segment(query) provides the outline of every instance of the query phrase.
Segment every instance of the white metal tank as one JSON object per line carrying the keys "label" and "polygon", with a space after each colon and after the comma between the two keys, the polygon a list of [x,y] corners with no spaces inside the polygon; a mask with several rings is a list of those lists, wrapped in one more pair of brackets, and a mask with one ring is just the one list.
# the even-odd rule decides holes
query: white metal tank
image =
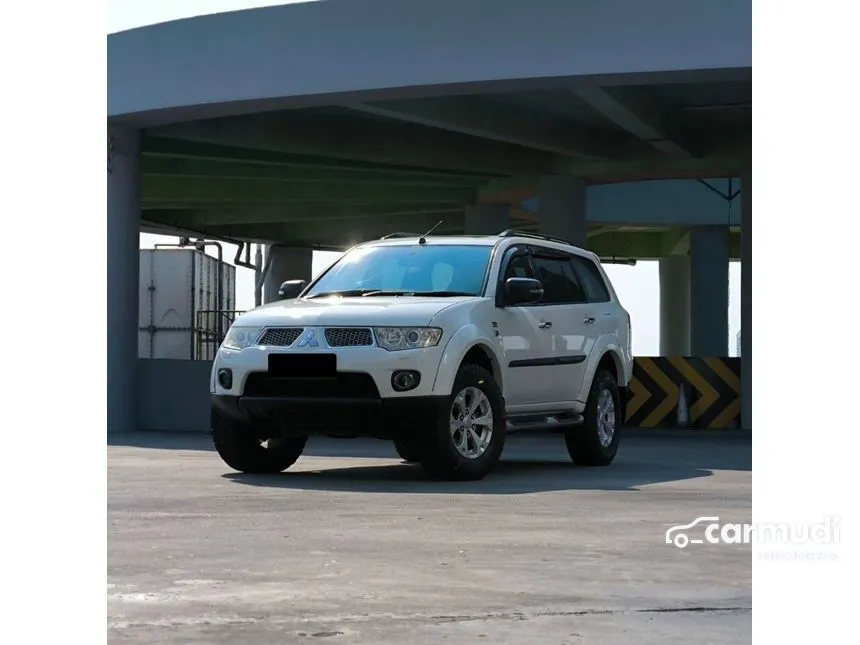
{"label": "white metal tank", "polygon": [[139,324],[139,357],[158,359],[212,359],[222,336],[229,327],[235,307],[235,266],[220,262],[220,299],[219,294],[219,263],[217,259],[197,249],[140,249]]}

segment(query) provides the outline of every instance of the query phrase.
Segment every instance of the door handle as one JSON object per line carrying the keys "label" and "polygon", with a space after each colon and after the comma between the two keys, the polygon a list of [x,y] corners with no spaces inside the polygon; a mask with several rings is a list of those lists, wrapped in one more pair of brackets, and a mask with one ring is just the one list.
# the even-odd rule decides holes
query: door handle
{"label": "door handle", "polygon": [[592,324],[596,321],[595,317],[591,316],[584,319],[584,324]]}
{"label": "door handle", "polygon": [[538,327],[542,329],[550,328],[553,324],[549,321],[543,321],[543,320],[538,323]]}

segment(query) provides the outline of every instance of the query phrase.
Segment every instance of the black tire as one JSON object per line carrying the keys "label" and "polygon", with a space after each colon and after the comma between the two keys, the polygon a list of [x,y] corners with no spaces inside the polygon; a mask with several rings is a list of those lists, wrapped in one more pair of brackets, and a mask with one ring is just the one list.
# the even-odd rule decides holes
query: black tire
{"label": "black tire", "polygon": [[394,441],[395,448],[398,455],[404,462],[416,463],[420,461],[421,448],[414,440],[396,439]]}
{"label": "black tire", "polygon": [[213,418],[213,441],[218,454],[229,467],[240,472],[258,474],[282,472],[294,464],[302,454],[308,437],[268,439],[266,447],[249,427],[224,418]]}
{"label": "black tire", "polygon": [[[506,421],[504,401],[500,390],[490,373],[481,367],[471,364],[465,364],[460,367],[447,403],[439,413],[436,419],[420,435],[418,460],[423,469],[434,479],[447,480],[480,480],[490,473],[497,465],[502,453],[506,437]],[[475,457],[468,457],[459,452],[454,442],[450,421],[453,415],[455,399],[466,388],[475,388],[485,395],[492,413],[492,431],[489,438],[489,442],[483,453]],[[466,443],[474,448],[474,443],[470,438]],[[463,431],[457,431],[461,437]]]}
{"label": "black tire", "polygon": [[[621,412],[620,400],[616,380],[610,372],[601,369],[597,371],[589,393],[584,416],[584,423],[580,426],[573,428],[565,433],[565,441],[570,458],[575,464],[585,466],[606,466],[612,463],[617,453],[620,438]],[[614,429],[611,440],[606,446],[601,441],[599,426],[598,402],[603,391],[608,391],[614,406]]]}

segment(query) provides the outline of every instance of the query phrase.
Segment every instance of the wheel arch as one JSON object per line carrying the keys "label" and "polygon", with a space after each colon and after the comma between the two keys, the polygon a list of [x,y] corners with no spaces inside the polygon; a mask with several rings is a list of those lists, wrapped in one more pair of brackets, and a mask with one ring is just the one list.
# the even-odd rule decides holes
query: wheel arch
{"label": "wheel arch", "polygon": [[469,362],[479,365],[490,371],[500,390],[504,393],[504,374],[499,356],[499,352],[495,349],[493,341],[478,332],[477,326],[472,325],[463,326],[454,334],[446,347],[437,372],[433,387],[434,394],[450,394],[452,385],[462,364]]}
{"label": "wheel arch", "polygon": [[[619,355],[611,349],[607,349],[603,353],[598,362],[595,371],[595,376],[598,369],[605,369],[613,375],[619,388],[626,387],[623,364]],[[592,379],[595,378],[593,374]]]}
{"label": "wheel arch", "polygon": [[489,346],[481,341],[478,340],[469,346],[459,364],[462,365],[468,363],[474,364],[484,368],[490,373],[501,391],[504,391],[503,386],[503,375],[500,363],[495,354]]}
{"label": "wheel arch", "polygon": [[629,370],[626,370],[622,352],[613,336],[605,336],[597,343],[590,355],[577,400],[585,403],[599,368],[606,368],[615,378],[617,386],[620,392],[626,392],[628,385],[628,376]]}

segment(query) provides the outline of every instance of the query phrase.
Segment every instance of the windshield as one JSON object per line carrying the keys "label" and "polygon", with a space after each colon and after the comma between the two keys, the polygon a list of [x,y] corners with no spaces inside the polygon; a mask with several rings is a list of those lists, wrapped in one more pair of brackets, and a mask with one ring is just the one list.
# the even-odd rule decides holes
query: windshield
{"label": "windshield", "polygon": [[327,272],[313,286],[304,297],[321,297],[327,295],[362,296],[385,295],[477,295],[481,293],[492,247],[481,245],[414,245],[369,246],[355,249],[347,253]]}

